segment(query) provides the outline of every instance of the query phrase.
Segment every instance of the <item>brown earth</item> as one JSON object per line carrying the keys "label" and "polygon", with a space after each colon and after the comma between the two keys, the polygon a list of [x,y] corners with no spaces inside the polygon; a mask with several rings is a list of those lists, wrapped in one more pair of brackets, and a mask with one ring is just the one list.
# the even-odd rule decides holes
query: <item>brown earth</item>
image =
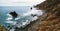
{"label": "brown earth", "polygon": [[7,31],[4,27],[0,25],[0,31]]}
{"label": "brown earth", "polygon": [[47,13],[47,17],[41,20],[39,27],[37,30],[38,31],[60,31],[60,0],[47,0],[43,2],[42,3],[37,5],[38,6],[34,6],[38,9],[40,9],[46,12]]}
{"label": "brown earth", "polygon": [[[30,23],[32,24],[30,24],[24,28],[26,31],[60,31],[60,0],[47,0],[43,2],[42,3],[37,5],[38,6],[34,6],[34,7],[43,11],[45,11],[45,12],[41,17],[40,15],[39,19],[33,22]],[[2,30],[3,26],[2,29],[0,25],[0,30]],[[5,29],[4,28],[4,30],[5,30]]]}

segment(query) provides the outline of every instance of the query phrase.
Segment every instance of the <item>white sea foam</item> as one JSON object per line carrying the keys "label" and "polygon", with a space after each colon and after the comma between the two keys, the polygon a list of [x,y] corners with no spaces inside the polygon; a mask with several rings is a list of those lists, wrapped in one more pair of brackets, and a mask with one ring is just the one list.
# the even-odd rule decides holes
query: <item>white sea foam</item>
{"label": "white sea foam", "polygon": [[13,19],[11,15],[9,14],[7,14],[8,18],[5,20],[12,20]]}
{"label": "white sea foam", "polygon": [[14,25],[18,22],[14,21],[6,21],[4,22],[12,25]]}
{"label": "white sea foam", "polygon": [[[20,25],[20,22],[17,26],[17,27],[21,27],[22,26],[23,27],[29,24],[30,22],[38,19],[37,15],[38,16],[41,16],[43,14],[42,10],[38,10],[34,8],[32,10],[28,11],[28,12],[23,14],[22,16],[25,16],[23,17],[28,16],[32,14],[35,15],[36,13],[37,16],[34,17],[30,20],[32,21],[27,20],[26,21],[21,23]],[[18,22],[10,21],[6,21],[6,23],[10,23],[14,25]],[[13,19],[11,15],[8,14],[8,16],[11,17],[6,19],[8,20],[12,20]],[[20,18],[21,17],[17,17],[16,19],[15,17],[15,20],[19,20]]]}
{"label": "white sea foam", "polygon": [[5,20],[11,20],[13,18],[8,18]]}
{"label": "white sea foam", "polygon": [[[34,17],[30,20],[32,21],[26,20],[24,21],[26,22],[22,22],[20,23],[16,22],[17,19],[17,22],[20,18],[20,17],[19,15],[16,19],[15,17],[15,21],[10,21],[13,19],[11,15],[8,14],[9,17],[5,20],[9,20],[5,22],[7,23],[11,23],[9,24],[14,25],[19,28],[22,27],[24,28],[26,25],[30,24],[30,22],[31,22],[38,19],[38,16],[41,16],[43,14],[42,10],[38,10],[34,8],[33,9],[29,11],[26,13],[25,13],[22,15],[23,17],[31,15],[31,14],[36,15],[34,14],[38,15]],[[15,30],[13,29],[15,28],[11,29],[11,30]],[[18,23],[18,24],[17,25],[17,23]]]}
{"label": "white sea foam", "polygon": [[40,16],[43,14],[42,10],[38,10],[34,8],[32,10],[28,11],[28,12],[23,14],[23,16],[28,16],[32,14],[35,15],[35,14],[38,15],[34,17],[31,19],[31,21],[26,20],[26,22],[22,22],[22,27],[24,27],[24,26],[29,24],[31,22],[38,19],[39,18],[37,16]]}
{"label": "white sea foam", "polygon": [[21,17],[17,17],[16,19],[15,17],[15,20],[19,20],[20,18]]}
{"label": "white sea foam", "polygon": [[9,31],[14,31],[16,29],[12,29]]}
{"label": "white sea foam", "polygon": [[34,8],[32,10],[28,11],[28,12],[23,14],[23,16],[27,16],[32,14],[36,15],[35,14],[38,16],[39,16],[43,14],[42,10],[38,10]]}
{"label": "white sea foam", "polygon": [[39,18],[36,16],[32,18],[32,21],[37,20]]}
{"label": "white sea foam", "polygon": [[[11,15],[9,14],[7,14],[8,18],[5,20],[12,20],[13,19]],[[19,16],[16,18],[14,19],[16,20],[20,19],[20,13]]]}
{"label": "white sea foam", "polygon": [[21,23],[16,25],[18,28],[23,27],[23,28],[31,22],[28,20],[25,21],[27,22],[23,22]]}
{"label": "white sea foam", "polygon": [[12,17],[10,14],[7,14],[7,16]]}

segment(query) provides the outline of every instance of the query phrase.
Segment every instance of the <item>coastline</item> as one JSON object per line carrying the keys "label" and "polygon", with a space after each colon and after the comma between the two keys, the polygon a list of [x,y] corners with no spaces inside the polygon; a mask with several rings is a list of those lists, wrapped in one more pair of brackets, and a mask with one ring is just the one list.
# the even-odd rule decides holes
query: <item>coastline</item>
{"label": "coastline", "polygon": [[[27,31],[60,31],[60,15],[59,15],[60,14],[60,0],[46,0],[46,1],[44,1],[43,3],[39,4],[37,6],[35,6],[36,8],[40,9],[46,12],[47,14],[46,14],[47,16],[44,15],[42,17],[39,17],[39,19],[34,22],[31,23],[31,22],[29,26],[27,26],[28,28],[27,28]],[[43,17],[43,18],[42,18]],[[45,18],[44,18],[45,17]]]}
{"label": "coastline", "polygon": [[22,28],[26,31],[37,31],[38,27],[39,28],[41,20],[44,20],[42,19],[46,18],[47,14],[45,12],[43,15],[38,17],[38,19],[32,22],[29,23],[31,24],[29,24],[24,28]]}

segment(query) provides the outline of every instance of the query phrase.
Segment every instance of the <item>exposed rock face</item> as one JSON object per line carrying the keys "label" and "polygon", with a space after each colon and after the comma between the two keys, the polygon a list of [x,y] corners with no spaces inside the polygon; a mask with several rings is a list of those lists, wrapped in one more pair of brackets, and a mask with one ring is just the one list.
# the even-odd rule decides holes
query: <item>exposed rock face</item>
{"label": "exposed rock face", "polygon": [[46,12],[47,13],[47,17],[41,20],[39,27],[37,31],[60,31],[60,0],[47,0],[43,2],[44,3],[39,4],[36,6],[34,6],[38,9],[40,9]]}

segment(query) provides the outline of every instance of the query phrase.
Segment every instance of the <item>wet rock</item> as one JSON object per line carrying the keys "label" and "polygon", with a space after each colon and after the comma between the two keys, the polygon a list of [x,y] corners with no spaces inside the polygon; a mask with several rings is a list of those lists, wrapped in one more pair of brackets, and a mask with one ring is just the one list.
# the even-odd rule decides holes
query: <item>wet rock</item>
{"label": "wet rock", "polygon": [[15,11],[13,12],[8,13],[14,18],[16,18],[18,15]]}

